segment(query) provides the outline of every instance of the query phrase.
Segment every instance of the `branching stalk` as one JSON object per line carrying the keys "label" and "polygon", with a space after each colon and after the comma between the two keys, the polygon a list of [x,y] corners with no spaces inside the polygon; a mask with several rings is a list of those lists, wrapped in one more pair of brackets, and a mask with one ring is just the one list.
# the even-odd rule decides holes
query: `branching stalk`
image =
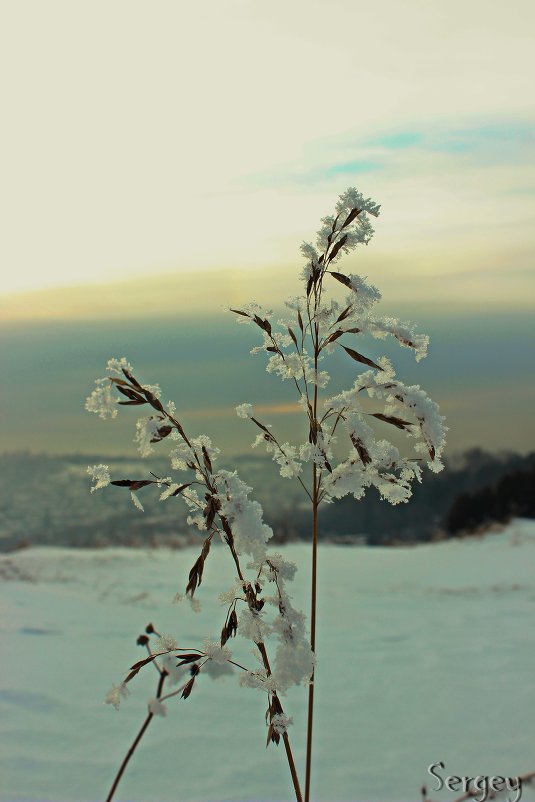
{"label": "branching stalk", "polygon": [[[105,802],[111,802],[115,794],[115,792],[131,758],[136,750],[151,721],[155,714],[149,711],[146,718],[141,727],[125,757],[116,775]],[[161,698],[166,677],[168,676],[166,672],[160,672],[156,695],[157,700]]]}

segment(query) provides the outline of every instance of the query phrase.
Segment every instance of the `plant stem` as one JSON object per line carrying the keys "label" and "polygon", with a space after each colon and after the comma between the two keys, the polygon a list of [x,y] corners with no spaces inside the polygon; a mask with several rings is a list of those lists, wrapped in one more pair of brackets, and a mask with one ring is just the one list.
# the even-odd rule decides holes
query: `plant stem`
{"label": "plant stem", "polygon": [[[294,787],[295,794],[297,802],[303,802],[303,799],[292,751],[287,731],[283,735],[283,740]],[[256,643],[262,658],[267,675],[271,675],[271,669],[265,645],[262,641]],[[274,693],[275,697],[278,694]]]}
{"label": "plant stem", "polygon": [[[154,715],[153,713],[149,712],[142,726],[127,753],[118,771],[111,788],[106,798],[105,802],[111,802],[116,790],[129,762],[151,721]],[[162,693],[163,687],[167,673],[162,671],[160,675],[157,689],[156,698],[160,698]]]}
{"label": "plant stem", "polygon": [[[318,495],[317,468],[314,462],[313,469],[313,516],[312,561],[311,604],[311,624],[310,637],[311,649],[315,654],[316,646],[316,605],[317,583],[317,546],[318,524]],[[309,686],[308,703],[307,737],[306,756],[305,795],[305,802],[309,802],[310,798],[311,767],[312,755],[312,742],[315,676],[315,672],[313,672]]]}
{"label": "plant stem", "polygon": [[[311,617],[310,640],[311,650],[315,655],[316,647],[316,606],[317,584],[317,556],[319,489],[317,463],[313,462],[312,511],[313,515],[312,540],[312,566],[311,589]],[[313,671],[310,682],[308,700],[306,759],[305,784],[305,802],[309,802],[310,798],[311,769],[312,761],[312,741],[315,679],[315,671]],[[318,428],[318,386],[316,381],[314,388],[314,392],[311,427],[312,442],[316,443]],[[316,321],[311,329],[314,349],[314,370],[317,377],[319,350],[319,327]],[[314,290],[314,318],[317,312],[321,295],[321,281],[318,294],[317,286]]]}

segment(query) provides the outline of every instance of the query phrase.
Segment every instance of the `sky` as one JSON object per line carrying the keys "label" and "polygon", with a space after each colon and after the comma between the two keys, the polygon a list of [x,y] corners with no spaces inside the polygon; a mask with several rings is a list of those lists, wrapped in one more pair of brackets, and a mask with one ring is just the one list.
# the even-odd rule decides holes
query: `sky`
{"label": "sky", "polygon": [[[353,0],[274,2],[99,2],[80,4],[53,1],[4,4],[0,13],[0,77],[4,118],[1,149],[0,323],[6,362],[17,367],[17,382],[4,391],[3,446],[51,448],[50,421],[59,402],[50,381],[32,418],[41,435],[27,435],[17,399],[30,386],[28,353],[17,334],[24,330],[41,370],[61,333],[78,344],[88,322],[96,326],[91,335],[112,356],[114,343],[103,342],[118,320],[131,327],[202,319],[216,337],[221,306],[257,298],[272,306],[298,291],[299,244],[314,238],[320,218],[330,212],[340,192],[352,185],[382,205],[372,243],[347,259],[346,269],[366,275],[381,288],[388,313],[421,320],[451,348],[448,369],[424,374],[443,397],[455,424],[454,442],[527,449],[534,435],[529,409],[534,399],[531,316],[534,307],[535,185],[533,4],[414,0],[365,3]],[[478,370],[463,370],[463,386],[454,383],[456,354],[475,345]],[[502,408],[515,418],[515,435],[503,430]],[[102,365],[83,364],[93,376],[101,375]],[[55,431],[54,443],[73,447]],[[197,354],[201,370],[209,351]],[[66,360],[62,387],[69,386]],[[206,409],[223,411],[212,399]],[[506,347],[499,363],[491,356]],[[496,332],[508,334],[496,344]]]}

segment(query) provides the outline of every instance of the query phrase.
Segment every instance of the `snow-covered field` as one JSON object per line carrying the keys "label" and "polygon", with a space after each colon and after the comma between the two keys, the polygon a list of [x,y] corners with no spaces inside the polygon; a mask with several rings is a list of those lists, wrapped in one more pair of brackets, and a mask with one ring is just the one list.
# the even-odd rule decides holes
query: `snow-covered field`
{"label": "snow-covered field", "polygon": [[[323,546],[320,551],[320,600],[314,790],[314,802],[416,802],[422,782],[432,786],[426,767],[442,760],[449,775],[516,775],[535,768],[535,522],[517,521],[503,532],[478,539],[410,548],[376,549]],[[0,672],[0,800],[81,802],[104,799],[117,767],[145,716],[147,699],[154,695],[156,674],[149,665],[131,684],[132,693],[118,712],[102,703],[106,692],[144,652],[134,642],[149,620],[162,632],[174,634],[184,646],[198,646],[205,635],[218,635],[225,614],[216,597],[234,578],[226,552],[215,548],[209,556],[199,597],[204,608],[196,615],[187,604],[171,605],[172,596],[183,587],[198,550],[163,551],[33,549],[0,557],[0,590],[2,597],[2,658]],[[264,698],[258,691],[239,688],[235,676],[215,681],[202,675],[187,701],[170,700],[167,718],[155,717],[118,790],[117,800],[135,802],[202,802],[291,800],[291,788],[282,746],[265,749]],[[300,770],[303,766],[305,689],[296,689],[284,702],[295,723],[290,732]],[[300,564],[294,597],[305,604],[309,557],[307,546],[285,547],[284,555]],[[240,660],[256,668],[245,641],[231,642]],[[455,796],[445,790],[431,795],[445,802]]]}

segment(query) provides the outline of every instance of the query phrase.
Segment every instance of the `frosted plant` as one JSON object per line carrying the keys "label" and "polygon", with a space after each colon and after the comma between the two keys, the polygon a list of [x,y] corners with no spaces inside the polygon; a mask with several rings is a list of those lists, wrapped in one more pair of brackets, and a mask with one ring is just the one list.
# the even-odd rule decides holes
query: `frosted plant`
{"label": "frosted plant", "polygon": [[[386,356],[373,360],[355,348],[355,341],[365,335],[378,339],[393,337],[419,360],[425,356],[429,339],[409,323],[374,313],[381,293],[364,278],[334,269],[342,256],[361,244],[367,244],[374,233],[368,215],[377,216],[380,207],[351,188],[340,196],[334,215],[322,219],[315,246],[304,242],[303,294],[287,301],[288,317],[272,321],[272,313],[254,302],[234,311],[240,322],[255,325],[262,333],[262,343],[252,351],[268,355],[267,371],[290,383],[297,393],[308,432],[305,443],[280,442],[271,425],[258,419],[250,402],[236,406],[236,414],[260,430],[252,446],[264,445],[284,478],[297,479],[310,502],[312,522],[312,574],[310,634],[303,614],[293,607],[286,586],[294,578],[296,566],[267,548],[273,532],[264,522],[261,506],[249,497],[251,490],[235,473],[216,467],[219,451],[207,436],[187,435],[172,403],[162,404],[160,386],[141,383],[125,358],[109,360],[105,377],[98,380],[85,408],[103,418],[115,417],[120,406],[146,406],[150,414],[137,421],[135,440],[142,456],[149,456],[162,441],[171,442],[170,466],[179,476],[111,480],[107,466],[97,465],[87,469],[95,483],[91,492],[111,484],[128,490],[137,509],[143,510],[138,492],[149,486],[157,489],[162,503],[183,502],[189,511],[188,523],[198,528],[204,542],[188,576],[185,594],[194,605],[214,536],[224,543],[235,570],[235,584],[221,593],[220,600],[226,610],[219,643],[205,639],[201,646],[184,645],[178,636],[157,634],[151,624],[137,640],[148,655],[133,665],[122,683],[110,690],[105,701],[117,708],[138,672],[151,663],[158,673],[157,695],[148,702],[147,718],[118,772],[106,802],[112,798],[130,758],[152,718],[169,712],[165,702],[175,697],[189,698],[201,673],[216,676],[238,670],[241,685],[267,694],[267,743],[284,744],[296,800],[310,802],[316,637],[316,584],[319,505],[350,494],[359,500],[370,487],[392,505],[409,501],[412,481],[422,481],[423,467],[439,472],[445,436],[444,420],[435,405],[418,385],[408,386],[399,380]],[[303,796],[287,731],[292,722],[280,700],[291,685],[308,685],[307,750]],[[342,349],[350,360],[348,367],[357,374],[351,388],[330,397],[320,398],[330,379],[324,364],[335,349]],[[228,644],[237,635],[249,640],[258,665],[251,669],[235,661]],[[407,454],[375,431],[392,427],[409,437]],[[343,287],[345,300],[327,299],[327,280]],[[378,405],[371,411],[361,403],[365,395]],[[165,683],[180,687],[164,694]]]}
{"label": "frosted plant", "polygon": [[[271,425],[258,420],[248,403],[235,408],[239,417],[249,418],[261,431],[252,446],[263,444],[278,466],[282,477],[298,479],[309,499],[312,510],[312,573],[310,642],[312,651],[316,653],[316,596],[318,512],[319,505],[350,494],[358,501],[369,487],[374,487],[383,499],[393,504],[409,501],[412,482],[422,480],[422,462],[435,473],[441,470],[446,427],[437,405],[417,385],[407,386],[396,377],[393,366],[385,356],[374,361],[355,348],[354,341],[365,335],[380,339],[393,336],[402,346],[413,350],[417,362],[427,354],[428,337],[418,333],[410,323],[376,315],[375,308],[381,297],[380,292],[363,277],[336,269],[342,255],[369,241],[374,233],[368,215],[378,216],[380,207],[352,187],[340,196],[334,215],[322,219],[315,245],[305,242],[300,249],[307,262],[301,274],[304,285],[303,295],[286,301],[290,314],[284,319],[273,321],[270,314],[254,303],[235,310],[239,322],[256,325],[262,332],[263,344],[252,349],[255,354],[263,352],[268,356],[267,371],[293,383],[307,424],[308,439],[300,444],[279,443]],[[357,375],[351,389],[320,401],[319,391],[327,387],[330,376],[323,367],[327,358],[337,348],[343,350],[355,365],[368,368]],[[314,684],[313,676],[309,688],[305,782],[305,801],[310,802]],[[395,427],[413,440],[413,454],[403,455],[394,444],[377,436],[374,425]],[[330,280],[346,289],[344,302],[326,298],[326,284]],[[344,434],[348,449],[344,457],[335,462],[335,444],[340,433]],[[366,411],[361,401],[363,394],[377,401],[378,410]],[[309,485],[304,482],[306,467],[311,465]]]}

